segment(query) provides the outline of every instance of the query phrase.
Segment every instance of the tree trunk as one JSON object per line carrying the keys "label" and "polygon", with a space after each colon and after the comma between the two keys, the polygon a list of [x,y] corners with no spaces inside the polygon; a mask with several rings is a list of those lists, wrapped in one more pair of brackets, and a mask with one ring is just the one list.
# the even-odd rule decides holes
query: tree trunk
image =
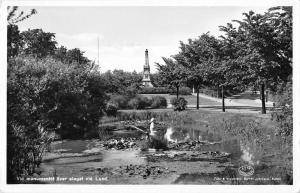
{"label": "tree trunk", "polygon": [[222,112],[225,112],[225,104],[224,93],[224,89],[222,84]]}
{"label": "tree trunk", "polygon": [[261,84],[261,94],[262,108],[261,112],[262,114],[266,114],[265,98],[265,87],[264,89],[265,85],[263,84]]}
{"label": "tree trunk", "polygon": [[199,109],[199,88],[196,88],[197,92],[197,104],[196,108]]}
{"label": "tree trunk", "polygon": [[219,84],[217,87],[217,98],[219,98]]}
{"label": "tree trunk", "polygon": [[177,85],[176,90],[177,100],[179,97],[179,85],[178,87]]}

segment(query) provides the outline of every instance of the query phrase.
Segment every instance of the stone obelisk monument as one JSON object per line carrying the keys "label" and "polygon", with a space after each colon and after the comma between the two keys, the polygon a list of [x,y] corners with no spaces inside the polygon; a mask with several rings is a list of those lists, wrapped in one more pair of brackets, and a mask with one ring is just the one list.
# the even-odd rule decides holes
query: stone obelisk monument
{"label": "stone obelisk monument", "polygon": [[148,51],[146,48],[145,53],[145,62],[143,70],[143,75],[142,84],[146,87],[153,87],[153,86],[150,79],[150,69],[149,60]]}

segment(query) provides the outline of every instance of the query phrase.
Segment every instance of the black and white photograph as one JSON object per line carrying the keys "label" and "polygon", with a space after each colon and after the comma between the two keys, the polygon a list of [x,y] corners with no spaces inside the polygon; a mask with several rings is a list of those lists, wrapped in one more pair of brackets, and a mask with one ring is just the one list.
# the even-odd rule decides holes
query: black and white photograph
{"label": "black and white photograph", "polygon": [[2,64],[1,85],[6,88],[4,100],[1,140],[5,142],[2,153],[1,180],[6,186],[18,192],[23,185],[47,190],[43,187],[72,187],[76,190],[93,184],[110,191],[110,185],[162,185],[157,187],[183,188],[193,185],[194,191],[203,186],[237,188],[246,191],[243,185],[254,185],[261,188],[267,185],[275,190],[298,192],[295,168],[300,165],[294,161],[299,149],[299,141],[293,131],[299,129],[299,120],[295,116],[295,87],[295,76],[299,76],[296,66],[295,35],[295,14],[299,7],[299,0],[291,3],[249,4],[175,4],[108,3],[100,0],[94,5],[79,1],[66,1],[62,4],[16,2],[4,2],[1,6],[1,17],[6,28],[4,33],[5,44],[1,52]]}

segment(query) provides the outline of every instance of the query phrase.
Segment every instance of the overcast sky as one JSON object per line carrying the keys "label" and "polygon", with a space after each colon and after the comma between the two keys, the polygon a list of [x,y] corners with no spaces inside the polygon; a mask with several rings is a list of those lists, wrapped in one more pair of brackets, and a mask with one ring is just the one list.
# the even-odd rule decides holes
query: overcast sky
{"label": "overcast sky", "polygon": [[[100,67],[102,72],[109,70],[118,69],[141,72],[143,68],[144,60],[144,54],[145,48],[149,50],[150,67],[152,72],[156,71],[155,62],[162,63],[161,56],[168,57],[178,52],[179,42],[180,40],[185,42],[188,38],[196,38],[200,35],[209,31],[212,35],[219,36],[218,26],[224,25],[234,19],[243,19],[242,13],[251,10],[257,13],[265,13],[269,7],[35,7],[38,13],[30,18],[20,23],[19,27],[21,31],[29,29],[41,28],[46,32],[51,32],[56,34],[56,40],[59,45],[63,45],[70,49],[75,48],[79,48],[85,52],[85,56],[92,60],[97,61],[97,36],[100,40]],[[20,7],[20,10],[26,10],[32,7]]]}

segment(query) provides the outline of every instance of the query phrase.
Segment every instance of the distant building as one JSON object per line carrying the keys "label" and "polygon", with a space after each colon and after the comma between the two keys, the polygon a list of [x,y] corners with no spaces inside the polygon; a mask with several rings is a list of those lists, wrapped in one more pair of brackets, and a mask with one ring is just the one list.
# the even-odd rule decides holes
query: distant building
{"label": "distant building", "polygon": [[153,87],[153,86],[150,79],[150,67],[149,62],[148,51],[146,48],[145,55],[145,62],[143,71],[143,75],[142,84],[146,87]]}

